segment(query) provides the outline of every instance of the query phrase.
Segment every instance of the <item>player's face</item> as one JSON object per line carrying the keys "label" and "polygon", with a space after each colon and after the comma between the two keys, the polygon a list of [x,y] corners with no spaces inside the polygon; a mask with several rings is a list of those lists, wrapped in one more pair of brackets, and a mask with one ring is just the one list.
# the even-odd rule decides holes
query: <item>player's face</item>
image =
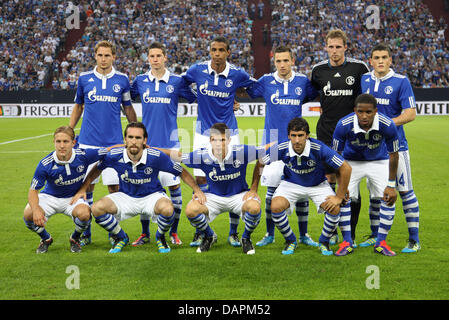
{"label": "player's face", "polygon": [[65,161],[69,160],[72,154],[72,149],[75,145],[75,141],[73,140],[72,140],[71,136],[63,132],[60,132],[54,135],[54,142],[56,154],[59,160],[64,161]]}
{"label": "player's face", "polygon": [[142,128],[129,127],[127,130],[125,138],[125,144],[128,154],[134,156],[139,155],[145,147],[147,140],[144,136],[144,132]]}
{"label": "player's face", "polygon": [[358,119],[359,126],[364,130],[369,130],[372,126],[374,119],[375,116],[377,112],[377,107],[372,105],[373,104],[365,103],[359,103],[354,109],[356,115]]}
{"label": "player's face", "polygon": [[331,65],[336,66],[340,65],[344,62],[345,56],[345,52],[348,46],[343,44],[343,39],[339,38],[328,38],[326,46],[326,50],[328,54]]}
{"label": "player's face", "polygon": [[212,65],[223,65],[226,63],[227,59],[230,54],[230,50],[227,50],[227,48],[226,43],[222,42],[215,41],[211,43],[210,48],[210,56],[212,61]]}
{"label": "player's face", "polygon": [[167,62],[167,58],[164,54],[162,50],[158,48],[153,48],[149,50],[148,59],[148,61],[151,67],[151,69],[156,70],[160,70],[165,69],[165,63]]}
{"label": "player's face", "polygon": [[291,76],[292,72],[292,68],[294,64],[294,60],[289,52],[279,52],[274,55],[274,58],[275,66],[279,76],[284,79],[288,79]]}
{"label": "player's face", "polygon": [[299,130],[301,131],[290,131],[288,137],[292,144],[292,146],[294,150],[297,154],[301,154],[304,150],[306,144],[307,138],[308,140],[309,136],[305,131]]}
{"label": "player's face", "polygon": [[226,138],[226,134],[212,134],[210,138],[210,142],[212,147],[212,152],[217,159],[223,159],[226,155],[230,141],[230,138]]}
{"label": "player's face", "polygon": [[111,70],[112,69],[112,65],[115,59],[115,57],[112,53],[112,52],[111,48],[107,47],[99,47],[95,55],[96,62],[100,72],[107,72]]}
{"label": "player's face", "polygon": [[380,51],[375,51],[373,52],[371,57],[369,60],[371,65],[374,69],[375,75],[378,76],[382,77],[386,75],[389,71],[390,67],[392,64],[392,58],[386,50],[378,50]]}

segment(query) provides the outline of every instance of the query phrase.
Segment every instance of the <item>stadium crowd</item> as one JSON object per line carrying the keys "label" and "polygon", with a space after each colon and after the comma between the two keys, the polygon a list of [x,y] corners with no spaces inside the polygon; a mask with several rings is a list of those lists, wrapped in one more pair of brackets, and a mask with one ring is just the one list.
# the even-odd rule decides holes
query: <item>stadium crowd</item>
{"label": "stadium crowd", "polygon": [[[332,28],[340,28],[347,33],[350,41],[347,56],[368,62],[370,50],[377,42],[382,41],[388,43],[393,51],[393,67],[399,74],[407,74],[413,86],[418,87],[449,87],[449,42],[445,41],[444,33],[447,25],[442,17],[438,22],[432,16],[428,8],[419,0],[408,0],[405,6],[403,0],[339,1],[330,0],[319,2],[308,0],[271,0],[272,10],[271,38],[273,47],[283,44],[296,49],[296,64],[299,72],[310,75],[311,65],[326,58],[323,41],[326,31]],[[379,7],[380,23],[379,28],[367,29],[371,26],[367,18],[374,13],[366,10],[369,5],[375,5]]]}
{"label": "stadium crowd", "polygon": [[[222,2],[194,0],[186,1],[141,1],[119,0],[94,2],[83,0],[77,2],[81,18],[86,17],[87,25],[81,38],[62,61],[58,61],[57,55],[64,43],[67,32],[66,24],[67,2],[59,0],[55,3],[33,0],[23,1],[3,1],[0,11],[0,90],[37,89],[44,87],[48,79],[53,79],[52,87],[56,89],[74,89],[80,73],[93,67],[94,62],[92,49],[96,43],[106,37],[117,44],[116,68],[129,75],[130,80],[148,70],[147,48],[150,43],[157,40],[165,44],[168,50],[169,68],[174,73],[182,73],[191,65],[208,57],[207,43],[213,35],[225,35],[230,38],[232,55],[228,61],[244,68],[249,74],[254,74],[254,53],[251,48],[253,19],[259,18],[259,2],[239,0]],[[340,28],[347,32],[350,40],[348,56],[367,61],[370,49],[378,40],[386,41],[393,49],[394,68],[397,72],[408,75],[414,87],[449,87],[449,42],[445,41],[444,32],[447,26],[443,18],[436,21],[421,0],[408,0],[406,7],[401,0],[352,1],[271,0],[272,18],[270,34],[273,47],[284,43],[295,49],[297,71],[310,75],[311,65],[326,58],[322,39],[329,28]],[[380,9],[380,29],[367,29],[367,6],[375,3]]]}

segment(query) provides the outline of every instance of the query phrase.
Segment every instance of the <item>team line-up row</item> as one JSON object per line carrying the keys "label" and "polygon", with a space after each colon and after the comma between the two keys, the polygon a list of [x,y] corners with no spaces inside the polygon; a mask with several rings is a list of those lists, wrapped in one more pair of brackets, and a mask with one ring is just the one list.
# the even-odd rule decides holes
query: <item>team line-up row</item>
{"label": "team line-up row", "polygon": [[[197,246],[197,252],[207,252],[216,240],[216,235],[209,225],[219,213],[230,213],[230,230],[228,241],[232,246],[241,246],[245,254],[256,253],[250,236],[261,220],[261,201],[257,193],[259,182],[266,187],[265,208],[267,233],[255,246],[263,246],[274,242],[274,231],[276,226],[286,240],[283,254],[293,254],[299,242],[318,247],[323,255],[334,254],[329,245],[335,242],[338,226],[343,238],[335,255],[342,256],[352,253],[355,246],[355,231],[361,204],[359,188],[360,180],[366,177],[370,195],[370,223],[372,235],[358,246],[374,246],[374,252],[390,256],[396,254],[385,242],[393,221],[397,189],[401,197],[409,231],[409,242],[402,252],[417,252],[420,248],[418,235],[419,221],[419,206],[412,187],[407,140],[402,125],[413,120],[416,114],[413,92],[407,78],[397,74],[391,69],[391,50],[381,43],[372,49],[370,62],[374,69],[371,73],[365,63],[345,57],[347,37],[342,30],[330,30],[325,39],[329,59],[312,67],[311,81],[304,75],[293,72],[294,58],[290,48],[281,46],[273,50],[276,72],[254,79],[241,69],[228,64],[229,43],[225,37],[215,37],[210,44],[210,60],[193,65],[181,76],[170,74],[165,67],[167,60],[165,47],[158,42],[150,45],[148,57],[151,68],[149,72],[136,77],[131,86],[127,77],[114,69],[115,46],[105,40],[95,46],[96,68],[80,75],[74,107],[69,126],[57,128],[54,135],[55,151],[40,161],[33,178],[24,215],[26,226],[41,237],[37,253],[46,252],[53,240],[45,229],[46,220],[55,213],[64,213],[73,217],[75,230],[70,239],[71,251],[78,252],[91,241],[90,225],[91,217],[109,233],[112,245],[111,253],[119,253],[130,240],[118,221],[140,214],[143,234],[131,244],[137,246],[149,242],[149,221],[157,223],[156,242],[160,253],[171,251],[164,235],[169,232],[172,244],[182,244],[176,230],[182,210],[181,179],[194,190],[194,198],[184,207],[185,214],[196,231],[191,246]],[[252,97],[263,97],[267,104],[262,146],[239,145],[237,122],[234,113],[236,93],[244,91]],[[177,137],[176,113],[179,96],[198,103],[198,116],[192,153],[181,154]],[[301,116],[301,104],[319,97],[322,111],[317,127],[317,139],[311,138],[308,123]],[[309,198],[324,215],[323,232],[316,243],[307,233]],[[93,204],[93,190],[100,174],[110,193]],[[288,215],[296,208],[300,234],[298,239],[289,226]],[[138,122],[130,100],[139,97],[142,103],[142,123]],[[120,114],[122,109],[130,122],[124,133],[125,146],[113,148],[123,142]],[[247,164],[257,159],[250,187],[245,180]],[[73,130],[84,112],[77,149]],[[240,217],[246,228],[239,240],[237,229]],[[194,178],[181,164],[194,169]],[[166,195],[163,187],[169,187],[170,197]]]}

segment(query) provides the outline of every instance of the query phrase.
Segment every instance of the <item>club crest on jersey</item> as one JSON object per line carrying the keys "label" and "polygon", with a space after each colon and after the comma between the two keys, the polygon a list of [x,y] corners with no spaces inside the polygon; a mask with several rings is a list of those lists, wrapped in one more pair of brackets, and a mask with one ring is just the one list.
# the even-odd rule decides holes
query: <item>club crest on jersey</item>
{"label": "club crest on jersey", "polygon": [[174,88],[173,85],[167,85],[166,87],[166,91],[169,93],[173,93],[174,92]]}
{"label": "club crest on jersey", "polygon": [[393,92],[393,88],[390,86],[386,86],[384,90],[385,94],[391,94]]}
{"label": "club crest on jersey", "polygon": [[295,92],[297,95],[301,95],[302,93],[302,88],[301,87],[297,87],[295,88]]}
{"label": "club crest on jersey", "polygon": [[374,134],[373,136],[373,140],[378,141],[382,140],[382,135],[380,134]]}
{"label": "club crest on jersey", "polygon": [[225,82],[225,86],[229,88],[232,87],[233,83],[234,82],[230,79],[227,79]]}
{"label": "club crest on jersey", "polygon": [[237,159],[233,161],[233,167],[235,168],[239,168],[241,165],[242,164],[240,160]]}
{"label": "club crest on jersey", "polygon": [[148,175],[150,175],[153,171],[154,170],[150,167],[148,167],[144,169],[144,173]]}
{"label": "club crest on jersey", "polygon": [[345,80],[348,85],[353,85],[355,82],[355,78],[353,76],[349,76],[345,79],[347,80]]}
{"label": "club crest on jersey", "polygon": [[120,92],[121,88],[119,84],[114,84],[113,87],[113,91],[117,93]]}
{"label": "club crest on jersey", "polygon": [[76,169],[77,172],[80,173],[84,171],[85,167],[83,165],[79,165]]}

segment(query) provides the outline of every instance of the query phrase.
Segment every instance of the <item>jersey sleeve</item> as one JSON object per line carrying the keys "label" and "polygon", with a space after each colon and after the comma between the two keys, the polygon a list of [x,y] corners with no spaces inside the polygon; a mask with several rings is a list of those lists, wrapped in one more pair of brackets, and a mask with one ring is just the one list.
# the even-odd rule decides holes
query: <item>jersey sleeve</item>
{"label": "jersey sleeve", "polygon": [[313,101],[318,95],[319,94],[315,87],[313,86],[311,81],[310,81],[307,77],[305,85],[306,93],[306,97],[304,101],[304,103],[309,101]]}
{"label": "jersey sleeve", "polygon": [[250,97],[253,98],[263,97],[264,89],[264,82],[265,76],[262,76],[256,81],[248,87],[246,89],[247,92]]}
{"label": "jersey sleeve", "polygon": [[182,163],[184,163],[187,167],[192,168],[200,168],[202,161],[201,157],[197,150],[192,152],[182,154]]}
{"label": "jersey sleeve", "polygon": [[30,189],[35,190],[39,190],[44,186],[47,179],[47,173],[44,166],[40,161],[35,171],[30,187]]}
{"label": "jersey sleeve", "polygon": [[187,72],[182,73],[182,77],[184,81],[185,81],[187,85],[191,85],[190,84],[195,82],[195,75],[196,65],[194,65],[192,66],[185,71]]}
{"label": "jersey sleeve", "polygon": [[131,87],[130,88],[130,92],[131,98],[132,100],[136,100],[139,95],[138,86],[138,78],[136,77],[132,83]]}
{"label": "jersey sleeve", "polygon": [[[181,165],[171,160],[169,156],[168,157],[165,153],[157,151],[160,153],[156,156],[154,156],[155,160],[155,162],[160,171],[162,171],[170,173],[176,176],[178,176],[182,173],[183,169]],[[147,155],[150,156],[150,154]]]}
{"label": "jersey sleeve", "polygon": [[179,94],[179,96],[183,97],[185,99],[190,103],[192,103],[197,99],[197,95],[196,91],[193,90],[185,79],[182,77],[180,81]]}
{"label": "jersey sleeve", "polygon": [[105,157],[108,153],[108,150],[105,148],[100,148],[98,149],[85,149],[83,150],[85,153],[87,160],[88,164],[91,164],[96,162],[105,158]]}
{"label": "jersey sleeve", "polygon": [[[272,145],[269,149],[265,151],[263,155],[261,156],[262,162],[265,166],[273,162],[280,160],[284,160],[286,154],[286,150],[288,150],[288,142],[287,142],[280,145],[276,143],[276,144]],[[287,146],[283,145],[287,144]]]}
{"label": "jersey sleeve", "polygon": [[333,138],[332,149],[337,152],[339,153],[343,152],[346,141],[346,136],[344,128],[341,123],[341,121],[340,120],[337,124],[333,134]]}
{"label": "jersey sleeve", "polygon": [[250,86],[256,82],[256,79],[255,79],[249,75],[246,71],[241,68],[240,71],[240,80],[238,86],[238,87],[242,88],[246,88]]}
{"label": "jersey sleeve", "polygon": [[131,100],[130,89],[130,85],[128,77],[126,77],[126,79],[124,82],[124,87],[122,93],[122,105],[125,106],[131,106]]}
{"label": "jersey sleeve", "polygon": [[75,99],[74,98],[75,103],[80,105],[84,104],[84,90],[81,76],[78,80],[78,83],[76,92]]}
{"label": "jersey sleeve", "polygon": [[392,153],[400,151],[399,150],[399,138],[397,128],[393,121],[391,121],[391,125],[387,127],[387,129],[385,135],[385,142],[387,150],[388,153]]}
{"label": "jersey sleeve", "polygon": [[323,161],[335,169],[339,168],[343,165],[344,159],[342,156],[332,149],[326,145],[322,144],[321,147],[321,155],[322,161]]}
{"label": "jersey sleeve", "polygon": [[112,166],[112,155],[109,153],[107,153],[103,158],[99,160],[97,167],[100,171],[102,171],[107,168]]}
{"label": "jersey sleeve", "polygon": [[416,108],[415,98],[414,95],[410,81],[406,78],[405,77],[401,83],[401,84],[398,98],[400,102],[402,109]]}

